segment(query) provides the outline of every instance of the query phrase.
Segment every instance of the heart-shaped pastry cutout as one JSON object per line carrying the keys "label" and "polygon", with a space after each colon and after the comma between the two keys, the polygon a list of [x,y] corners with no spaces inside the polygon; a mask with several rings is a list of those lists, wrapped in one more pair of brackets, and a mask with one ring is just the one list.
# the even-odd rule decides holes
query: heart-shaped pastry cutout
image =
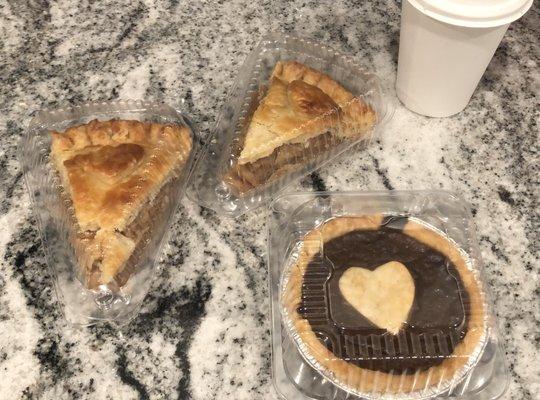
{"label": "heart-shaped pastry cutout", "polygon": [[394,335],[398,333],[402,325],[406,322],[414,299],[415,291],[414,281],[408,269],[401,262],[393,261],[379,266],[373,271],[357,267],[351,267],[344,272],[339,281],[339,286],[341,293],[347,302],[352,305],[355,309],[375,325],[388,331]]}

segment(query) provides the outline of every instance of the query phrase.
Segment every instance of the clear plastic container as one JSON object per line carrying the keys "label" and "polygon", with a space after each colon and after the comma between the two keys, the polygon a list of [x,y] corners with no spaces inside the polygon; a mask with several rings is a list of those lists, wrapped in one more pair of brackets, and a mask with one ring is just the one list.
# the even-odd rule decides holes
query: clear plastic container
{"label": "clear plastic container", "polygon": [[[193,162],[197,142],[187,119],[179,112],[167,105],[140,101],[115,101],[88,104],[51,111],[41,111],[34,116],[20,144],[20,160],[44,247],[47,262],[55,279],[55,287],[63,313],[68,321],[77,325],[90,325],[105,321],[121,326],[135,316],[151,284],[155,262],[169,227],[170,222],[185,188],[185,182]],[[91,183],[117,189],[131,178],[136,189],[122,193],[133,193],[140,190],[143,195],[119,201],[120,206],[116,212],[127,213],[127,207],[136,205],[140,208],[134,212],[136,216],[127,222],[123,231],[113,230],[105,232],[102,227],[93,232],[84,230],[78,217],[84,211],[81,207],[93,207],[92,202],[102,193],[102,189],[88,195],[89,201],[74,204],[69,188],[65,187],[57,165],[53,165],[51,132],[57,132],[57,137],[64,141],[66,129],[86,124],[93,120],[104,121],[119,120],[148,122],[178,127],[174,134],[167,127],[158,132],[158,124],[139,137],[127,128],[121,135],[128,135],[127,140],[115,135],[119,128],[97,122],[103,135],[103,126],[108,126],[105,139],[86,126],[85,131],[77,130],[78,136],[66,145],[76,147],[80,140],[85,141],[82,152],[75,157],[86,157],[87,163],[95,165],[91,171],[66,170],[70,180],[92,178],[82,183],[85,191]],[[83,267],[88,260],[97,264],[104,275],[106,261],[113,263],[120,253],[112,249],[117,242],[105,235],[122,234],[123,243],[136,244],[127,254],[123,269],[110,279],[101,274],[96,279],[96,271],[89,273],[89,267]],[[167,138],[182,137],[182,145],[172,146]],[[90,250],[98,248],[99,259],[91,259]],[[152,191],[152,182],[159,186],[159,191]],[[152,144],[144,145],[150,136],[154,138]],[[97,241],[103,231],[103,242]],[[116,152],[112,153],[98,153],[105,150]],[[112,211],[107,209],[106,215],[110,216]],[[144,191],[148,183],[150,190]],[[100,211],[92,210],[93,215]]]}
{"label": "clear plastic container", "polygon": [[271,298],[273,383],[283,399],[414,399],[453,398],[483,400],[499,398],[506,390],[508,378],[503,351],[500,344],[482,271],[482,265],[469,206],[455,194],[438,191],[397,191],[393,192],[336,192],[287,194],[277,198],[271,206],[269,225],[269,267]]}
{"label": "clear plastic container", "polygon": [[198,159],[188,186],[188,196],[200,204],[225,215],[238,216],[271,200],[275,193],[290,183],[314,170],[355,144],[369,142],[380,125],[391,117],[392,111],[376,75],[362,69],[348,57],[330,48],[308,40],[282,34],[274,33],[264,38],[244,63],[211,135]]}

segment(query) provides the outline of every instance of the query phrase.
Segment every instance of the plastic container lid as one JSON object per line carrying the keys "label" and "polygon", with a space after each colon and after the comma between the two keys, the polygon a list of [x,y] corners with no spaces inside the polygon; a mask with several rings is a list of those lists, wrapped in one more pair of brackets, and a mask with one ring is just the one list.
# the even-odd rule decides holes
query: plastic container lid
{"label": "plastic container lid", "polygon": [[[224,105],[211,136],[198,159],[189,183],[188,196],[198,204],[234,218],[269,201],[286,186],[315,170],[353,146],[360,144],[367,145],[384,122],[391,117],[392,109],[376,75],[360,68],[352,59],[316,42],[280,33],[271,33],[260,42],[241,68],[228,100]],[[330,105],[328,109],[319,108],[299,118],[278,111],[291,122],[284,123],[277,119],[277,108],[272,113],[272,123],[256,120],[255,115],[271,115],[267,103],[269,94],[282,96],[284,89],[290,98],[294,98],[294,107],[305,107],[298,104],[319,104],[314,95],[322,96],[328,104],[336,102],[336,107]],[[333,99],[324,91],[335,85],[335,94],[339,90],[343,100]]]}
{"label": "plastic container lid", "polygon": [[271,205],[268,221],[268,259],[272,312],[272,355],[273,381],[278,392],[287,400],[329,399],[370,400],[497,399],[505,392],[507,378],[503,360],[493,355],[498,340],[482,270],[482,261],[468,204],[457,195],[441,191],[417,191],[365,192],[306,192],[280,195]]}
{"label": "plastic container lid", "polygon": [[481,28],[494,27],[508,24],[518,19],[528,11],[534,0],[449,0],[445,1],[435,0],[408,0],[413,6],[421,12],[437,20],[454,25]]}
{"label": "plastic container lid", "polygon": [[[77,327],[107,322],[119,328],[135,317],[151,286],[155,262],[161,254],[162,245],[170,233],[170,224],[182,195],[197,149],[198,140],[186,117],[173,107],[162,103],[129,100],[91,103],[36,113],[21,140],[19,150],[22,169],[39,228],[47,263],[53,277],[59,305],[66,320]],[[130,192],[127,188],[121,193],[132,202],[133,217],[119,233],[114,229],[115,235],[107,234],[107,230],[81,228],[80,212],[74,204],[71,196],[56,166],[52,152],[52,131],[61,138],[70,127],[85,126],[85,139],[76,144],[87,148],[88,152],[73,153],[78,157],[85,153],[85,160],[105,162],[117,158],[117,153],[97,152],[94,145],[102,143],[103,131],[115,135],[114,141],[132,150],[128,158],[124,157],[114,165],[117,170],[103,169],[105,164],[97,164],[93,172],[85,170],[87,177],[95,173],[95,180],[112,179],[117,187],[129,188],[124,182],[136,182],[139,188],[154,184],[159,188],[150,201],[146,192]],[[96,271],[95,266],[101,267],[114,240],[123,252],[112,254],[121,259],[121,266],[107,277]],[[168,125],[181,128],[182,141],[166,141],[165,129]],[[145,143],[151,137],[143,133],[145,129],[159,137],[159,143]],[[117,122],[113,125],[106,122],[112,120],[151,122],[155,125]],[[159,160],[159,170],[150,168],[154,159]],[[123,133],[131,129],[138,134],[128,136]],[[116,259],[112,256],[106,259],[110,266]],[[170,175],[161,175],[160,170],[168,170]],[[122,212],[128,211],[127,204],[122,204]],[[92,249],[98,249],[100,254],[95,256]],[[121,181],[129,174],[131,181]],[[58,160],[66,163],[70,156]],[[142,211],[133,211],[138,206]]]}

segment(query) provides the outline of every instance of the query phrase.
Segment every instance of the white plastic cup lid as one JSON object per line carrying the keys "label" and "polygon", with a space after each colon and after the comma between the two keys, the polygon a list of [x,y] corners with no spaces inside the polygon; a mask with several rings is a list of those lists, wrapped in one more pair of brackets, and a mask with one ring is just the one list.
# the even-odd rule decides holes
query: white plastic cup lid
{"label": "white plastic cup lid", "polygon": [[526,13],[532,5],[533,0],[405,0],[410,2],[413,6],[421,12],[435,19],[449,24],[467,27],[474,27],[479,28],[494,27],[508,24],[518,19]]}

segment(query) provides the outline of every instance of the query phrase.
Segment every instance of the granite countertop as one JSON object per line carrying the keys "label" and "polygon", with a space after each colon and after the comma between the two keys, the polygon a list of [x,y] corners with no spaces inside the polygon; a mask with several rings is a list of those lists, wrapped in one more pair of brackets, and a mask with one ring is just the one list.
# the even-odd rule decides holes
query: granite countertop
{"label": "granite countertop", "polygon": [[[181,104],[204,136],[209,132],[242,61],[267,30],[283,30],[314,38],[352,55],[359,62],[378,73],[391,91],[395,77],[399,30],[399,3],[394,1],[230,1],[132,1],[120,6],[118,1],[59,1],[51,2],[4,2],[0,7],[3,58],[0,62],[0,166],[0,399],[135,399],[271,399],[277,397],[271,383],[269,304],[267,284],[265,212],[261,209],[237,220],[225,219],[184,199],[174,223],[172,240],[141,312],[121,335],[108,326],[75,329],[65,325],[58,311],[50,273],[47,268],[17,158],[17,144],[33,110],[102,99],[149,99]],[[441,188],[460,192],[472,205],[485,268],[509,364],[510,384],[506,399],[540,399],[540,317],[538,181],[540,160],[538,153],[539,88],[538,6],[511,26],[467,109],[455,117],[432,120],[412,114],[395,100],[395,116],[370,149],[348,155],[290,189],[371,190]]]}

